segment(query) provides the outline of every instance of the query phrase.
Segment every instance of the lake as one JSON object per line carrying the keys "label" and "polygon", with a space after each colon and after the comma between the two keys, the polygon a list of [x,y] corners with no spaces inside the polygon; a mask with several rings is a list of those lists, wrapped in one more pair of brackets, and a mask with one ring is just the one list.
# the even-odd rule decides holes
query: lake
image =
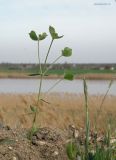
{"label": "lake", "polygon": [[[0,79],[0,93],[36,93],[38,92],[39,84],[39,80],[35,79]],[[64,80],[56,86],[51,92],[64,92],[75,93],[79,94],[83,93],[83,81],[81,80],[76,80],[70,81]],[[90,94],[105,94],[108,88],[109,80],[87,80],[88,88],[89,95]],[[42,92],[46,92],[52,85],[56,83],[57,80],[50,79],[48,80],[43,80]],[[116,95],[116,81],[114,81],[109,93],[109,94],[114,95]]]}

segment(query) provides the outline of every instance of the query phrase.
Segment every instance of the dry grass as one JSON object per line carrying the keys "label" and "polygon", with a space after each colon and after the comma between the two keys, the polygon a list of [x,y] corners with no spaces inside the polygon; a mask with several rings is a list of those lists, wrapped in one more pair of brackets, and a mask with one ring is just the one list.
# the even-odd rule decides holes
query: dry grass
{"label": "dry grass", "polygon": [[77,76],[76,78],[79,79],[83,79],[85,76],[86,79],[93,80],[107,80],[116,79],[116,75],[111,73],[102,73],[104,74],[98,73],[89,73],[85,74],[82,74]]}
{"label": "dry grass", "polygon": [[[60,93],[61,94],[55,93],[54,93],[47,95],[43,95],[44,99],[51,103],[52,104],[48,104],[42,101],[37,119],[38,125],[46,126],[55,127],[63,129],[68,127],[69,124],[74,124],[78,127],[83,127],[84,119],[84,99],[83,95],[72,94],[64,93],[66,94]],[[30,109],[29,106],[31,105],[35,105],[36,103],[37,95],[21,95],[5,94],[1,94],[0,97],[0,121],[13,127],[31,127],[32,115],[28,113],[30,113]],[[107,123],[109,116],[112,122],[112,125],[116,125],[115,123],[116,119],[116,97],[114,96],[108,96],[103,105],[103,109],[101,114],[99,117],[98,124],[100,128],[104,129]],[[91,122],[91,125],[94,126],[95,115],[97,110],[99,107],[103,97],[98,95],[96,96],[90,96],[89,99],[89,106]]]}

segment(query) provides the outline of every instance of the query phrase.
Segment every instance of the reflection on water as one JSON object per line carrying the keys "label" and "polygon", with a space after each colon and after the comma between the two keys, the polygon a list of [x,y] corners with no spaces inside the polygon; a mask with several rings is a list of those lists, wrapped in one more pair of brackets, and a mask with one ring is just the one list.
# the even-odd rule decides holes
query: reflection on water
{"label": "reflection on water", "polygon": [[[38,92],[39,84],[39,80],[35,79],[0,79],[0,93],[34,93]],[[53,92],[59,92],[80,93],[78,94],[83,93],[83,84],[82,80],[78,80],[68,81],[64,80],[56,86],[52,91]],[[89,80],[87,81],[89,94],[104,94],[108,88],[109,81],[107,80]],[[42,92],[46,92],[57,80],[43,80],[43,83]],[[110,90],[109,94],[116,95],[116,81],[115,81],[112,86]]]}

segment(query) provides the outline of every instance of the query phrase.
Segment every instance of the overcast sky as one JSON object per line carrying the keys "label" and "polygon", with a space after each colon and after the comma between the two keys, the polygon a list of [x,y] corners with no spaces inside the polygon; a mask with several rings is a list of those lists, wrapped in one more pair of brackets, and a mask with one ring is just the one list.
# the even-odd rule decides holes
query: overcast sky
{"label": "overcast sky", "polygon": [[[50,25],[54,26],[59,35],[64,35],[63,38],[54,42],[48,62],[53,61],[56,57],[60,55],[62,48],[67,46],[73,48],[73,53],[72,57],[68,58],[64,58],[58,62],[90,63],[100,63],[104,62],[109,63],[116,63],[116,4],[115,0],[0,0],[0,62],[27,63],[33,63],[37,62],[37,54],[36,47],[37,49],[37,44],[29,38],[28,34],[32,29],[39,33],[44,32],[50,33],[48,31],[49,24]],[[41,55],[43,60],[49,45],[51,38],[49,35],[46,40],[41,43]],[[111,5],[93,5],[98,2],[111,3]]]}

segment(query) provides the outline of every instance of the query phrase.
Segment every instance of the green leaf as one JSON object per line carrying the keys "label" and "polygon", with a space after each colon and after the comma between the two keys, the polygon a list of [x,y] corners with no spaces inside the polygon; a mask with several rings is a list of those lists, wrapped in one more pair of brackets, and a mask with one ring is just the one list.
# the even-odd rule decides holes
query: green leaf
{"label": "green leaf", "polygon": [[53,40],[55,39],[59,39],[63,37],[63,35],[61,36],[58,35],[58,33],[56,33],[55,29],[51,26],[49,26],[49,31]]}
{"label": "green leaf", "polygon": [[55,29],[51,26],[49,26],[49,31],[52,37],[52,33],[53,35],[55,33]]}
{"label": "green leaf", "polygon": [[33,73],[35,74],[30,74],[27,76],[38,76],[39,75],[40,76],[42,74],[38,73]]}
{"label": "green leaf", "polygon": [[53,34],[53,39],[59,39],[63,37],[63,34],[62,36],[58,36],[58,34],[56,33]]}
{"label": "green leaf", "polygon": [[31,39],[37,41],[38,39],[37,35],[36,35],[35,31],[31,31],[29,34]]}
{"label": "green leaf", "polygon": [[32,126],[31,130],[33,136],[38,130],[38,129],[34,124],[33,127]]}
{"label": "green leaf", "polygon": [[68,47],[65,47],[63,51],[62,49],[62,56],[68,57],[72,55],[72,49]]}
{"label": "green leaf", "polygon": [[77,155],[77,149],[76,145],[72,142],[69,142],[66,147],[67,157],[68,155],[69,160],[75,160]]}
{"label": "green leaf", "polygon": [[49,104],[51,103],[43,99],[39,99],[42,101],[48,104]]}
{"label": "green leaf", "polygon": [[39,34],[39,40],[44,40],[47,36],[48,35],[44,32],[45,33]]}
{"label": "green leaf", "polygon": [[64,79],[69,80],[70,80],[70,81],[74,79],[74,75],[70,72],[68,72],[64,74]]}
{"label": "green leaf", "polygon": [[[33,73],[35,74],[30,74],[27,76],[40,76],[42,74],[38,73]],[[46,76],[48,76],[48,74],[43,75]]]}
{"label": "green leaf", "polygon": [[27,134],[27,138],[32,141],[32,138],[35,133],[39,130],[34,124],[30,130],[29,130]]}
{"label": "green leaf", "polygon": [[37,113],[37,107],[30,105],[30,107],[31,111],[35,113],[36,111]]}

